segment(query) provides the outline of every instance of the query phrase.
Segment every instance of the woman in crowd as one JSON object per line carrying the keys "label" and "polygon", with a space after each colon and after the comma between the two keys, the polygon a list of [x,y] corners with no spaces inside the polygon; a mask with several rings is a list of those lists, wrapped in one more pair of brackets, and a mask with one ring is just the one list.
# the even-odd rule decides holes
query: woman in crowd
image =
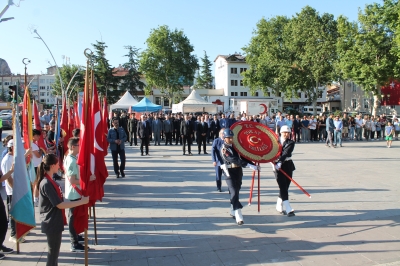
{"label": "woman in crowd", "polygon": [[58,171],[59,167],[57,156],[53,154],[47,154],[43,159],[39,166],[36,184],[39,191],[39,203],[41,219],[41,227],[42,233],[46,233],[48,248],[47,261],[46,266],[58,266],[58,259],[61,243],[62,232],[66,223],[66,219],[64,209],[72,208],[89,203],[89,197],[84,197],[77,201],[63,202],[63,196],[61,187],[51,178]]}
{"label": "woman in crowd", "polygon": [[380,120],[379,122],[379,118],[376,118],[375,121],[376,132],[377,136],[377,140],[381,140],[382,136],[381,138],[381,129],[382,131]]}
{"label": "woman in crowd", "polygon": [[371,130],[370,139],[373,141],[375,137],[376,127],[375,119],[373,118],[370,119],[371,123]]}
{"label": "woman in crowd", "polygon": [[350,116],[349,119],[349,140],[354,140],[355,132],[355,122],[354,117]]}
{"label": "woman in crowd", "polygon": [[398,140],[398,138],[400,131],[400,124],[398,120],[398,118],[394,118],[393,122],[394,132],[394,136],[395,140]]}

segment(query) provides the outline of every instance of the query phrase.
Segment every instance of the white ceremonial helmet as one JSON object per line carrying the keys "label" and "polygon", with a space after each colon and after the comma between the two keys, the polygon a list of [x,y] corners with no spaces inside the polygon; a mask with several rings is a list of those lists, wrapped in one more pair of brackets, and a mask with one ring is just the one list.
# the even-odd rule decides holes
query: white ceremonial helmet
{"label": "white ceremonial helmet", "polygon": [[291,132],[290,128],[286,125],[285,125],[281,127],[280,132],[281,133],[287,132],[290,133]]}

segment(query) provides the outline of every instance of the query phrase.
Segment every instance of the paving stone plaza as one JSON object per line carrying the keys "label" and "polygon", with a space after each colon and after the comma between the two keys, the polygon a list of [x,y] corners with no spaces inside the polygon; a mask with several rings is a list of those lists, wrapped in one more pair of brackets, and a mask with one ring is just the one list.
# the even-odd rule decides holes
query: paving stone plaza
{"label": "paving stone plaza", "polygon": [[[113,173],[111,155],[105,157],[110,175],[105,185],[105,198],[96,205],[98,245],[94,245],[93,220],[90,220],[89,236],[90,240],[89,265],[177,266],[182,265],[305,265],[400,265],[400,192],[399,178],[400,142],[395,142],[390,150],[383,141],[365,142],[343,142],[343,148],[328,148],[322,143],[297,144],[292,155],[296,168],[294,179],[312,195],[311,200],[292,184],[289,197],[297,216],[290,218],[276,213],[275,206],[278,189],[269,164],[261,165],[261,212],[257,212],[257,191],[254,192],[252,206],[247,206],[251,176],[250,169],[244,170],[244,178],[241,193],[241,201],[243,205],[244,226],[238,226],[229,214],[229,195],[224,182],[222,192],[217,192],[214,171],[210,155],[182,156],[182,146],[150,146],[150,156],[140,156],[139,147],[126,147],[127,165],[125,178],[116,179]],[[1,266],[45,265],[47,251],[45,235],[40,232],[39,212],[36,207],[37,227],[26,238],[26,242],[21,244],[21,254],[10,254],[0,262]],[[58,265],[84,265],[84,253],[71,253],[67,228],[65,227]],[[8,242],[9,231],[4,244],[15,249],[15,244]]]}

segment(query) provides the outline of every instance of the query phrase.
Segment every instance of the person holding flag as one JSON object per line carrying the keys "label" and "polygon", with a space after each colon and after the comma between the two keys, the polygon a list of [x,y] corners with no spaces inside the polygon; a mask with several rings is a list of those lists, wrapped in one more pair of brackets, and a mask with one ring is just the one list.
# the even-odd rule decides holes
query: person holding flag
{"label": "person holding flag", "polygon": [[[8,221],[6,212],[3,200],[0,193],[0,250],[3,254],[0,254],[0,260],[4,258],[4,254],[7,254],[13,253],[14,250],[3,245],[3,243],[5,239],[8,227]],[[11,168],[7,173],[3,173],[3,174],[0,178],[0,183],[10,179],[14,171],[14,166],[13,164]]]}
{"label": "person holding flag", "polygon": [[[77,156],[79,152],[79,138],[73,137],[68,140],[68,153],[63,162],[65,174],[65,198],[71,201],[77,201],[81,199],[80,181],[79,172],[79,168],[77,164]],[[73,252],[84,252],[84,246],[78,242],[83,240],[82,238],[80,239],[74,228],[74,207],[69,209],[68,217],[69,233],[71,242],[71,246],[70,250]],[[97,177],[93,174],[90,178],[90,181],[94,181]]]}
{"label": "person holding flag", "polygon": [[52,176],[58,172],[59,164],[57,156],[53,154],[47,154],[43,159],[39,167],[37,178],[37,185],[40,193],[39,196],[39,200],[40,214],[42,219],[41,224],[41,231],[46,234],[48,247],[47,261],[46,265],[51,266],[58,265],[58,258],[61,244],[62,234],[66,220],[64,208],[72,208],[89,203],[89,197],[82,197],[80,200],[67,202],[63,202],[63,196],[61,187],[52,179]]}

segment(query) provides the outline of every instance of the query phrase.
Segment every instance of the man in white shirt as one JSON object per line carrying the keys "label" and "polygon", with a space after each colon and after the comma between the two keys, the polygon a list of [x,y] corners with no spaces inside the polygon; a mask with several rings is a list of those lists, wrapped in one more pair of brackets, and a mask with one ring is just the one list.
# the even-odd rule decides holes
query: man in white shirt
{"label": "man in white shirt", "polygon": [[362,131],[363,119],[361,119],[360,115],[357,115],[355,121],[355,125],[356,139],[357,141],[361,141],[362,139]]}
{"label": "man in white shirt", "polygon": [[314,116],[311,116],[310,121],[309,119],[310,138],[311,142],[316,141],[317,141],[317,129],[316,131],[317,125],[317,121]]}

